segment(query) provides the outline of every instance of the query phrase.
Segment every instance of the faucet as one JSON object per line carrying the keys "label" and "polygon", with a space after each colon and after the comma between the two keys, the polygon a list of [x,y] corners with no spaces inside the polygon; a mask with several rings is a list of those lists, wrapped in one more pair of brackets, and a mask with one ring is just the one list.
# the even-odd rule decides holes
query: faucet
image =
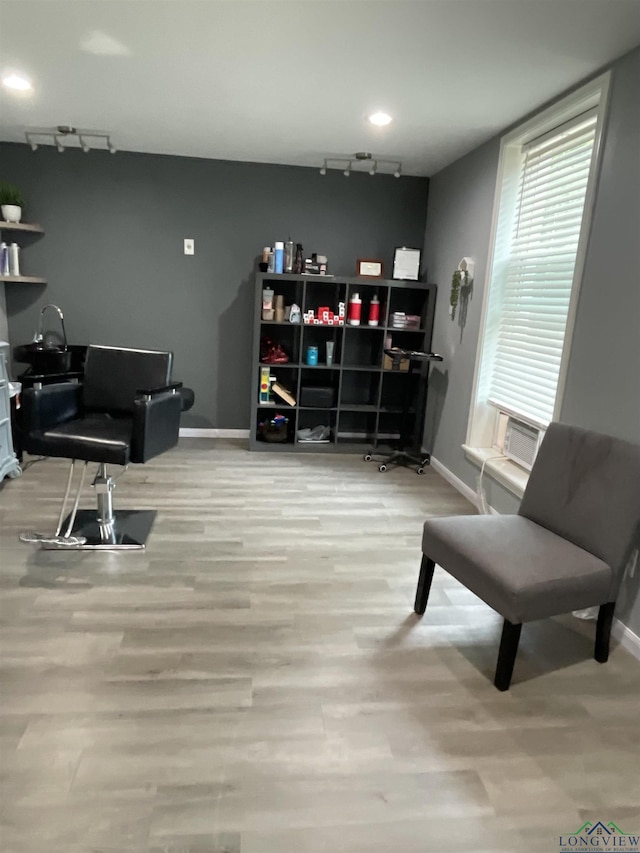
{"label": "faucet", "polygon": [[55,304],[47,304],[42,309],[40,315],[37,333],[34,337],[34,343],[45,343],[44,336],[44,316],[47,309],[53,309],[58,314],[61,324],[64,342],[64,350],[66,350],[68,346],[63,313],[61,309]]}

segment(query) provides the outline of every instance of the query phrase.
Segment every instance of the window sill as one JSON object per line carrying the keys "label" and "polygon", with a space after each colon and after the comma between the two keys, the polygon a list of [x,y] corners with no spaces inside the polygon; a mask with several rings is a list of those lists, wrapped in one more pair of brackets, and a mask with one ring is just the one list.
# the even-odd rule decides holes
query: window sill
{"label": "window sill", "polygon": [[474,464],[481,468],[484,463],[484,472],[494,479],[517,497],[522,499],[529,477],[529,472],[510,460],[503,457],[495,458],[501,453],[496,448],[488,447],[474,447],[462,444],[462,448],[466,458]]}

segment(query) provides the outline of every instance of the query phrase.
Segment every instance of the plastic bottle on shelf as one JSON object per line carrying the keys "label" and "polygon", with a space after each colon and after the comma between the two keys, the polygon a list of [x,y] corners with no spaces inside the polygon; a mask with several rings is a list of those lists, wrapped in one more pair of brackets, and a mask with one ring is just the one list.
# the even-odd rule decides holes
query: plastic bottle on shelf
{"label": "plastic bottle on shelf", "polygon": [[8,247],[6,243],[2,242],[0,245],[0,275],[7,276],[9,275],[9,251]]}
{"label": "plastic bottle on shelf", "polygon": [[9,274],[16,277],[20,276],[20,266],[19,259],[20,247],[16,242],[10,244],[8,248],[9,260]]}
{"label": "plastic bottle on shelf", "polygon": [[348,303],[347,318],[347,322],[349,325],[358,326],[360,325],[362,301],[358,293],[354,293],[350,298]]}
{"label": "plastic bottle on shelf", "polygon": [[302,244],[298,243],[296,245],[294,265],[294,274],[301,274],[303,271],[304,263],[303,252],[303,248]]}
{"label": "plastic bottle on shelf", "polygon": [[284,270],[284,243],[281,241],[276,241],[274,249],[274,272],[277,274],[282,274]]}
{"label": "plastic bottle on shelf", "polygon": [[290,239],[285,243],[284,252],[284,273],[293,273],[294,269],[295,255],[295,244]]}
{"label": "plastic bottle on shelf", "polygon": [[373,297],[370,304],[369,310],[368,326],[378,326],[379,322],[380,310],[380,304],[379,299],[377,293]]}

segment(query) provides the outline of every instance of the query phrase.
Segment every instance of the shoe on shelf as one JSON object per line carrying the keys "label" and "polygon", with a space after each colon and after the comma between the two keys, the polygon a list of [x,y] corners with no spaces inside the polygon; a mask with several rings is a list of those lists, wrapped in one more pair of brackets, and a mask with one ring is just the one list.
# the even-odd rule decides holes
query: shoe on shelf
{"label": "shoe on shelf", "polygon": [[280,344],[276,344],[268,338],[264,338],[261,342],[261,360],[263,363],[272,364],[285,363],[289,362],[289,357]]}
{"label": "shoe on shelf", "polygon": [[331,432],[330,427],[325,425],[319,425],[312,428],[304,428],[297,431],[297,438],[299,442],[314,443],[329,443]]}

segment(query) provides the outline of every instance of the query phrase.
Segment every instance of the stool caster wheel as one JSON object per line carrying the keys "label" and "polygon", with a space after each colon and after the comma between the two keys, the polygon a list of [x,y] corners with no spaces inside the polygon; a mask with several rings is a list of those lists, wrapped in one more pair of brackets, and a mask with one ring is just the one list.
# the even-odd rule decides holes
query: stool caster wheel
{"label": "stool caster wheel", "polygon": [[369,453],[368,453],[363,456],[364,461],[368,461],[367,462],[372,460],[372,455]]}
{"label": "stool caster wheel", "polygon": [[416,473],[419,475],[423,475],[424,473],[424,466],[423,468],[422,466],[417,468]]}
{"label": "stool caster wheel", "polygon": [[387,465],[383,463],[379,467],[379,472],[385,472],[387,469]]}

